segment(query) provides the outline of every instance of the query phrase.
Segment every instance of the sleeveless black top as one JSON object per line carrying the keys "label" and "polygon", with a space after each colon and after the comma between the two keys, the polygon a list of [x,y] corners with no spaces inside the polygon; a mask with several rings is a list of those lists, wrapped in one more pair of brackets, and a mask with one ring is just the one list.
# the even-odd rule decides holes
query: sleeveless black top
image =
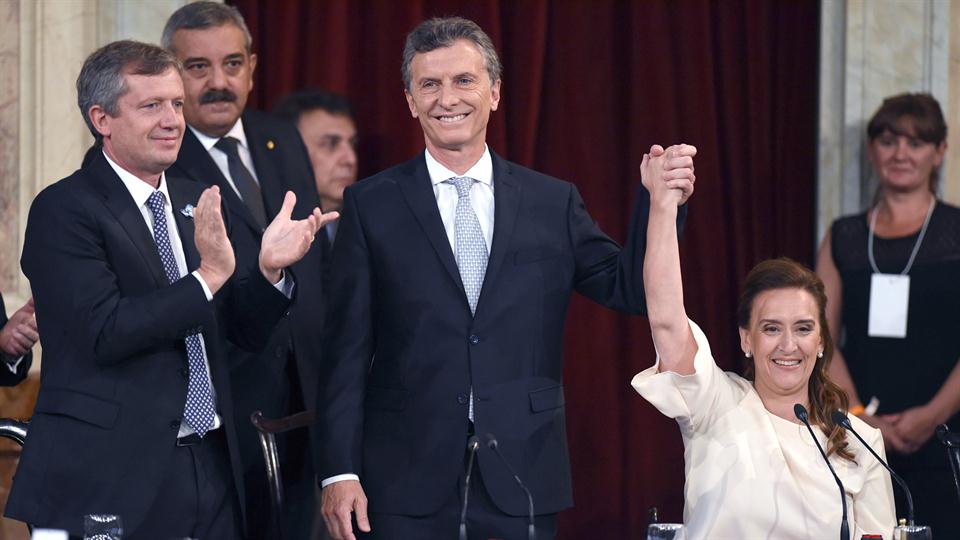
{"label": "sleeveless black top", "polygon": [[[937,201],[927,231],[910,272],[907,334],[905,338],[868,337],[867,333],[871,277],[872,271],[867,254],[868,224],[866,212],[834,221],[831,230],[832,256],[842,280],[842,331],[838,341],[861,400],[866,404],[874,395],[880,400],[878,414],[894,413],[927,403],[940,388],[960,358],[960,208]],[[898,274],[903,271],[919,236],[919,231],[911,236],[889,239],[874,237],[874,258],[880,272]],[[929,457],[936,463],[946,465],[945,452],[934,435],[929,442],[909,460],[917,464]],[[949,423],[952,431],[960,429],[956,414]]]}

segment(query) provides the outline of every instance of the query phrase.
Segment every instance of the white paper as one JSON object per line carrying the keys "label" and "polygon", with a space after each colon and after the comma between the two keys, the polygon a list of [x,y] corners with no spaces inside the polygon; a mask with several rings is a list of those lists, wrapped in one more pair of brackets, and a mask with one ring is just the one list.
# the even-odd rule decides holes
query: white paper
{"label": "white paper", "polygon": [[873,337],[906,338],[910,280],[908,275],[873,273],[871,280],[868,327],[868,335]]}

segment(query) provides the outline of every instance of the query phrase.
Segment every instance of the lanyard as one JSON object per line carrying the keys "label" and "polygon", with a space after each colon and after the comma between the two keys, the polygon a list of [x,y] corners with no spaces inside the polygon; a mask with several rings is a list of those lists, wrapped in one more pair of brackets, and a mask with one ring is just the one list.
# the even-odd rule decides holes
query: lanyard
{"label": "lanyard", "polygon": [[[912,265],[922,243],[936,203],[936,198],[934,197],[931,202],[924,222],[912,252],[905,267],[900,273],[900,275],[907,275]],[[874,257],[873,248],[874,232],[878,211],[875,207],[869,228],[868,243],[868,258],[874,273],[879,274],[881,273],[878,268]]]}

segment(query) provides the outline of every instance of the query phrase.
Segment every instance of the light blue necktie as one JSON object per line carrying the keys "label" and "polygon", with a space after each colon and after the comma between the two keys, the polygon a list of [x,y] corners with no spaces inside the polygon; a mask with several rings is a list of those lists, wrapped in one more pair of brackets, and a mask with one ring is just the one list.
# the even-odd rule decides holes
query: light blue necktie
{"label": "light blue necktie", "polygon": [[[455,215],[455,257],[471,312],[475,313],[483,282],[488,261],[488,252],[485,240],[477,217],[472,206],[470,196],[470,189],[476,180],[468,177],[454,177],[444,182],[455,186],[458,193],[458,199]],[[474,421],[474,395],[471,387],[469,399],[468,418]]]}
{"label": "light blue necktie", "polygon": [[[208,377],[199,332],[185,337],[189,372],[187,397],[184,409],[184,420],[201,438],[214,425],[215,411],[210,382]],[[154,191],[147,200],[147,204],[153,215],[154,238],[168,281],[172,284],[182,278],[174,256],[168,233],[165,209],[165,197],[162,191]]]}
{"label": "light blue necktie", "polygon": [[479,221],[472,207],[470,196],[470,189],[476,180],[468,177],[456,177],[444,181],[456,187],[458,195],[455,217],[455,256],[462,282],[472,314],[475,313],[483,282],[488,261],[488,252]]}

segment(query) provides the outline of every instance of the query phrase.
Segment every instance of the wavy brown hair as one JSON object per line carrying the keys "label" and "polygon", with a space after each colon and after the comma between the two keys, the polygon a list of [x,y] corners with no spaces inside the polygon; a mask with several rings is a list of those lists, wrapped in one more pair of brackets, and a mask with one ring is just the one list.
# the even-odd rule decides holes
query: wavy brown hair
{"label": "wavy brown hair", "polygon": [[[778,258],[764,261],[755,266],[748,274],[740,296],[737,314],[739,328],[749,329],[754,300],[762,292],[779,289],[800,289],[809,293],[816,301],[818,308],[818,322],[823,348],[823,356],[817,359],[810,377],[808,388],[809,414],[811,423],[817,426],[828,436],[827,447],[828,455],[835,453],[841,458],[856,462],[849,449],[845,431],[831,420],[832,410],[848,410],[848,398],[844,391],[828,377],[827,371],[833,355],[834,345],[827,324],[825,310],[827,299],[822,281],[815,273],[804,266],[788,258]],[[753,362],[747,362],[744,372],[745,377],[752,381],[755,375]]]}

